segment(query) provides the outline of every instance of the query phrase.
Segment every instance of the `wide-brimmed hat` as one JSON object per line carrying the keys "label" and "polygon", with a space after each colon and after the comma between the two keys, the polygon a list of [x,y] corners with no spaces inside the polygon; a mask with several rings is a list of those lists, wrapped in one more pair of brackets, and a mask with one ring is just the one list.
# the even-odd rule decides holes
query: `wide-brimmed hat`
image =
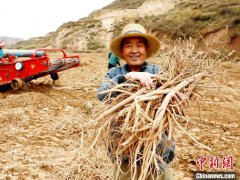
{"label": "wide-brimmed hat", "polygon": [[110,49],[114,55],[115,54],[118,57],[123,59],[121,48],[121,43],[124,38],[131,37],[142,37],[146,39],[148,44],[147,51],[147,57],[150,57],[157,53],[160,48],[160,43],[158,39],[154,36],[149,34],[147,34],[145,29],[142,25],[133,23],[134,24],[129,24],[124,27],[121,35],[114,39],[112,41],[110,44]]}
{"label": "wide-brimmed hat", "polygon": [[0,40],[0,48],[2,48],[5,44],[2,40],[1,38]]}

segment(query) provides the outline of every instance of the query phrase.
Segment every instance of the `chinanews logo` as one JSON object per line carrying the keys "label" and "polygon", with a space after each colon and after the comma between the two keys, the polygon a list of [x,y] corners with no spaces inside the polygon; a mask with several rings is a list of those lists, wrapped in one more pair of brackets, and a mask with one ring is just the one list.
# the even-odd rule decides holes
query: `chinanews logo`
{"label": "chinanews logo", "polygon": [[236,172],[233,172],[234,168],[234,157],[232,156],[224,156],[221,158],[217,156],[212,156],[208,157],[206,156],[202,156],[196,160],[196,164],[199,170],[200,171],[194,172],[194,179],[197,180],[212,180],[210,179],[217,180],[236,180],[237,178]]}

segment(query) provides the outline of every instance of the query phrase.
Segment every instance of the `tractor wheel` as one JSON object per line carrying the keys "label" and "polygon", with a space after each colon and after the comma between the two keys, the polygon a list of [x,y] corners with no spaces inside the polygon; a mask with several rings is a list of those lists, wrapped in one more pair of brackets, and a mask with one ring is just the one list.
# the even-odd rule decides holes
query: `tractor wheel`
{"label": "tractor wheel", "polygon": [[24,85],[24,81],[23,80],[19,78],[16,78],[12,80],[11,85],[11,86],[13,90],[18,90],[22,89]]}

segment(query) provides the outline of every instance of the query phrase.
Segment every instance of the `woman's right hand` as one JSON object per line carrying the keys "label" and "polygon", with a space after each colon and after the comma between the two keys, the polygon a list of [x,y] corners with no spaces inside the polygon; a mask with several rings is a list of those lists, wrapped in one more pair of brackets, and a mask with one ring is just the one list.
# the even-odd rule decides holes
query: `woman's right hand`
{"label": "woman's right hand", "polygon": [[125,77],[128,80],[139,80],[144,87],[145,85],[148,90],[154,87],[153,80],[151,79],[158,76],[156,74],[152,74],[147,72],[130,72],[126,74]]}

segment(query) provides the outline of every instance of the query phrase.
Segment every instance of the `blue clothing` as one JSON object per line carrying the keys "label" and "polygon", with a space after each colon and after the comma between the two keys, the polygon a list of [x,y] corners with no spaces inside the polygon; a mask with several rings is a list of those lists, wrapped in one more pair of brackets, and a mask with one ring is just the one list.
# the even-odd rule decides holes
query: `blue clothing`
{"label": "blue clothing", "polygon": [[[107,90],[114,86],[115,84],[119,84],[125,82],[126,80],[126,78],[124,77],[130,70],[129,66],[126,64],[120,67],[116,67],[109,70],[108,71],[103,82],[101,84],[98,90],[98,92],[103,92],[101,91]],[[167,163],[173,160],[174,156],[174,153],[175,145],[173,145],[169,147],[169,142],[167,142],[167,135],[165,131],[162,136],[162,140],[158,145],[157,150],[161,156],[162,153],[163,160]],[[156,74],[158,73],[160,68],[159,67],[158,65],[146,62],[142,65],[141,72],[148,72],[152,74]],[[97,95],[98,99],[102,101],[108,95],[107,93],[105,94],[99,94]],[[162,170],[165,168],[163,163],[159,162],[158,163],[161,170]],[[175,144],[173,142],[173,140],[170,140],[172,141],[171,144]],[[112,93],[111,95],[115,95],[117,94]]]}
{"label": "blue clothing", "polygon": [[[125,82],[126,80],[124,76],[131,71],[128,65],[126,63],[125,65],[118,67],[112,68],[109,70],[108,71],[103,82],[101,84],[98,90],[98,92],[102,92],[102,91],[110,89],[115,83],[119,84]],[[146,62],[145,62],[142,67],[141,72],[148,72],[152,74],[157,74],[159,70],[159,66],[158,65]],[[97,96],[100,101],[101,101],[109,94],[98,94]],[[110,81],[107,80],[112,80]]]}
{"label": "blue clothing", "polygon": [[0,58],[3,58],[4,54],[4,53],[2,49],[0,49]]}

